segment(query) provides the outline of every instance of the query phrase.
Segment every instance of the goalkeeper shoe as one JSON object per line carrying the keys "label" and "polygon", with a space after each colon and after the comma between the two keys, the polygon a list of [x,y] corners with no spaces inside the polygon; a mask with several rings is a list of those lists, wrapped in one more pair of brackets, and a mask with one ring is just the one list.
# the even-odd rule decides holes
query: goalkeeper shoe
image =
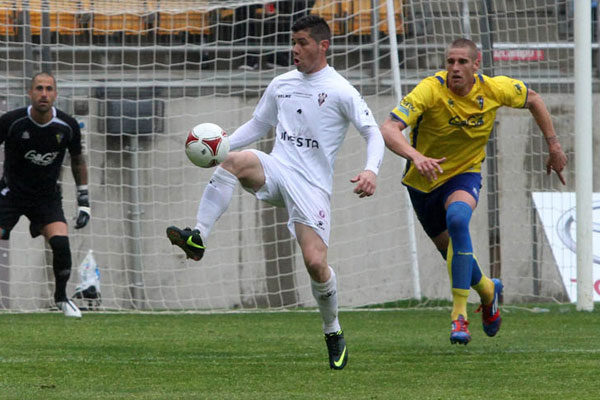
{"label": "goalkeeper shoe", "polygon": [[496,335],[500,328],[502,320],[500,315],[499,304],[499,297],[502,295],[503,287],[501,280],[497,279],[492,279],[494,286],[494,296],[492,301],[490,304],[486,305],[481,304],[475,312],[482,312],[482,323],[484,332],[490,337],[492,337]]}
{"label": "goalkeeper shoe", "polygon": [[471,339],[470,333],[468,327],[469,322],[465,319],[463,315],[459,315],[457,320],[452,321],[452,328],[450,336],[450,340],[451,344],[457,344],[455,343],[467,345]]}
{"label": "goalkeeper shoe", "polygon": [[64,314],[67,317],[81,318],[82,316],[81,312],[78,308],[72,301],[68,299],[64,299],[64,300],[56,302],[56,305]]}
{"label": "goalkeeper shoe", "polygon": [[173,245],[176,245],[184,251],[187,257],[197,261],[199,261],[203,256],[205,249],[200,233],[197,229],[192,230],[189,227],[182,230],[174,226],[169,226],[166,231],[167,236]]}
{"label": "goalkeeper shoe", "polygon": [[330,367],[332,369],[336,369],[340,370],[344,368],[348,360],[348,354],[344,337],[342,330],[338,330],[340,331],[325,334],[325,339],[328,350]]}

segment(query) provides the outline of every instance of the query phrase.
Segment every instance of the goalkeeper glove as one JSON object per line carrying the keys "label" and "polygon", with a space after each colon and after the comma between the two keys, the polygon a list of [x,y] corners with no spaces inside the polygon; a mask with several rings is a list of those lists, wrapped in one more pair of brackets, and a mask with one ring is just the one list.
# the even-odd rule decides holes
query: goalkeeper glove
{"label": "goalkeeper glove", "polygon": [[77,202],[78,206],[75,227],[75,229],[80,229],[86,226],[89,221],[91,216],[91,212],[89,200],[89,195],[87,185],[82,185],[77,187]]}

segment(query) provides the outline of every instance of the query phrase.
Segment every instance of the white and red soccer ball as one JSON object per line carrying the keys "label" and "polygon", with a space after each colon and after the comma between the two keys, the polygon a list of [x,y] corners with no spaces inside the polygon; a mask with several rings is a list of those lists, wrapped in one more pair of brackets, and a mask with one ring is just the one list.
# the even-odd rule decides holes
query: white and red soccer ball
{"label": "white and red soccer ball", "polygon": [[185,144],[185,152],[190,161],[197,166],[205,168],[209,168],[217,165],[224,161],[230,149],[229,139],[224,130],[218,125],[211,123],[203,123],[194,127],[188,134]]}

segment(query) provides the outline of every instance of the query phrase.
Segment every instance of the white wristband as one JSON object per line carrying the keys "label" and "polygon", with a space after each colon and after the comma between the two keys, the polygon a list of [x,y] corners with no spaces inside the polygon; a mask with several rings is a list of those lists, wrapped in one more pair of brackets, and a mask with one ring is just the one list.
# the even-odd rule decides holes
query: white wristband
{"label": "white wristband", "polygon": [[78,212],[82,211],[88,214],[89,215],[91,215],[91,207],[88,207],[78,206],[77,210]]}

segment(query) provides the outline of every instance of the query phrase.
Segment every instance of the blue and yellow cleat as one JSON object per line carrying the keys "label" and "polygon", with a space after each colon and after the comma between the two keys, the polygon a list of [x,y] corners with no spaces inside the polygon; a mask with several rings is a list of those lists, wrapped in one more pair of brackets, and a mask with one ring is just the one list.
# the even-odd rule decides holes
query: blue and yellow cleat
{"label": "blue and yellow cleat", "polygon": [[491,279],[494,283],[494,296],[492,302],[487,305],[480,305],[476,312],[482,312],[482,321],[483,329],[487,336],[492,337],[496,335],[500,328],[502,320],[500,315],[499,302],[499,297],[502,295],[503,287],[501,280],[497,279]]}
{"label": "blue and yellow cleat", "polygon": [[469,322],[465,319],[463,315],[459,315],[457,320],[452,321],[452,328],[450,336],[450,340],[451,344],[462,344],[466,345],[470,342],[471,338],[470,333],[468,327]]}
{"label": "blue and yellow cleat", "polygon": [[344,368],[347,363],[348,359],[348,354],[346,344],[342,330],[338,330],[340,331],[325,334],[325,340],[327,345],[329,356],[330,368],[333,369],[340,370]]}
{"label": "blue and yellow cleat", "polygon": [[199,231],[195,229],[193,230],[188,227],[182,230],[174,226],[171,226],[166,229],[167,236],[173,245],[176,245],[183,250],[188,258],[198,261],[202,258],[205,250],[201,236]]}

